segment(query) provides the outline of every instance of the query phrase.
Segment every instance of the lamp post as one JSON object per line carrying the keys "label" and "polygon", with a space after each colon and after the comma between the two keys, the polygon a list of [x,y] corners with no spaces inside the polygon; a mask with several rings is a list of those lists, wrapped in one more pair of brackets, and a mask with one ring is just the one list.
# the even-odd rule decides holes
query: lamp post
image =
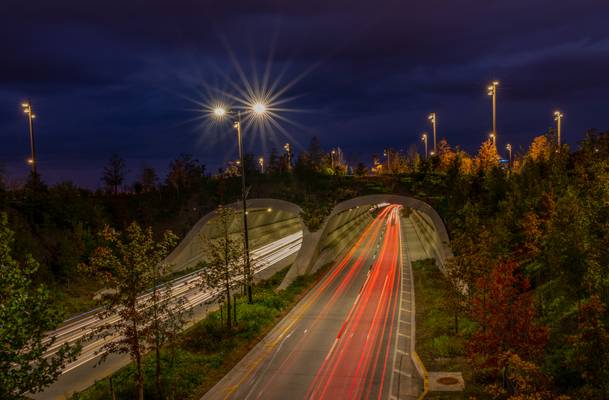
{"label": "lamp post", "polygon": [[28,163],[31,167],[32,174],[36,174],[37,170],[37,161],[35,147],[34,133],[34,129],[33,120],[37,117],[34,113],[33,108],[31,103],[28,99],[27,101],[21,104],[24,113],[28,116],[29,135],[31,154],[30,158],[28,159]]}
{"label": "lamp post", "polygon": [[264,172],[264,158],[262,157],[261,156],[258,160],[258,161],[260,168],[260,173],[263,174]]}
{"label": "lamp post", "polygon": [[[233,122],[233,126],[237,132],[237,136],[239,155],[239,163],[241,167],[242,214],[243,218],[244,240],[244,250],[245,266],[244,271],[245,279],[245,283],[249,304],[253,303],[252,288],[252,282],[251,265],[249,247],[248,229],[247,206],[246,200],[247,196],[246,183],[246,175],[242,141],[241,118],[240,113],[236,113],[236,118]],[[257,102],[251,106],[251,112],[261,117],[266,111],[266,107],[263,103]],[[227,110],[221,107],[215,107],[214,112],[216,117],[221,118],[230,113]]]}
{"label": "lamp post", "polygon": [[291,169],[291,156],[292,158],[291,149],[291,145],[288,143],[287,142],[284,146],[284,150],[286,151],[288,164],[287,167],[289,172]]}
{"label": "lamp post", "polygon": [[494,142],[496,148],[496,137],[497,133],[496,126],[496,106],[497,88],[499,84],[499,82],[497,81],[493,81],[491,85],[488,86],[488,95],[492,97],[492,133],[495,137]]}
{"label": "lamp post", "polygon": [[561,143],[561,132],[562,118],[565,116],[559,111],[555,111],[554,114],[554,119],[556,122],[557,127],[556,128],[556,133],[557,135],[556,139],[557,141],[558,151],[560,151]]}
{"label": "lamp post", "polygon": [[423,133],[421,137],[421,139],[424,143],[425,153],[425,159],[429,158],[428,157],[428,137],[427,133]]}
{"label": "lamp post", "polygon": [[384,150],[384,155],[387,159],[387,173],[391,173],[390,164],[390,159],[389,150],[387,149]]}
{"label": "lamp post", "polygon": [[336,151],[337,150],[333,149],[331,151],[331,165],[333,172],[335,168],[335,157]]}
{"label": "lamp post", "polygon": [[509,142],[507,145],[506,143],[506,150],[508,151],[509,157],[509,166],[511,170],[512,162],[512,146]]}
{"label": "lamp post", "polygon": [[431,122],[433,130],[433,149],[434,155],[437,151],[437,146],[436,142],[437,136],[437,117],[435,112],[429,113],[428,120]]}

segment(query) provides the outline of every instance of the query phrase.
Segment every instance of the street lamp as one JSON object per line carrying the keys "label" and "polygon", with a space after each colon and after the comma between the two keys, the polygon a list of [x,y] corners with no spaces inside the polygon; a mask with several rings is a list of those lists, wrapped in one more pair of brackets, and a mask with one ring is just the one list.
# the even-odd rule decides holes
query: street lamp
{"label": "street lamp", "polygon": [[562,118],[565,116],[559,111],[555,111],[554,114],[554,120],[556,121],[557,125],[557,131],[556,129],[557,135],[557,143],[558,149],[560,152],[561,140],[561,132]]}
{"label": "street lamp", "polygon": [[425,151],[425,159],[427,159],[428,155],[428,137],[427,133],[423,133],[421,137],[421,139],[424,143]]}
{"label": "street lamp", "polygon": [[428,120],[431,122],[433,130],[433,149],[434,153],[437,152],[436,137],[437,139],[437,117],[435,112],[429,113]]}
{"label": "street lamp", "polygon": [[389,150],[387,149],[385,149],[383,154],[387,159],[387,173],[391,173],[390,166],[390,159]]}
{"label": "street lamp", "polygon": [[259,165],[260,167],[260,171],[262,175],[264,172],[264,159],[265,158],[261,157],[258,160]]}
{"label": "street lamp", "polygon": [[336,152],[335,149],[332,149],[331,152],[331,166],[333,171],[335,167],[335,163],[334,158]]}
{"label": "street lamp", "polygon": [[[292,156],[291,151],[291,145],[288,143],[287,142],[284,146],[284,150],[286,151],[288,164],[288,171],[291,170],[291,160]],[[259,110],[261,109],[263,110],[262,113],[264,112],[265,108],[260,107]]]}
{"label": "street lamp", "polygon": [[512,161],[512,146],[509,142],[507,145],[506,143],[506,150],[508,151],[509,157],[509,165],[511,169]]}
{"label": "street lamp", "polygon": [[[249,249],[247,206],[246,200],[247,196],[246,185],[246,175],[242,141],[241,118],[240,112],[237,112],[236,117],[233,121],[233,126],[237,132],[237,136],[239,155],[239,162],[241,169],[241,176],[242,206],[244,237],[244,249],[245,267],[244,272],[249,304],[253,303],[252,290],[252,286],[251,265]],[[263,117],[266,112],[267,108],[262,102],[254,102],[248,111],[259,117]],[[234,116],[235,113],[227,110],[223,107],[219,106],[214,108],[213,113],[218,118],[222,118],[228,115]]]}
{"label": "street lamp", "polygon": [[[499,84],[499,82],[497,81],[493,81],[491,85],[488,86],[488,90],[487,94],[492,97],[492,132],[496,138],[497,131],[496,128],[496,104],[497,88]],[[496,140],[494,140],[495,148],[496,146]]]}
{"label": "street lamp", "polygon": [[36,167],[37,161],[36,156],[34,136],[34,128],[33,121],[36,117],[33,111],[32,103],[28,100],[21,104],[24,113],[28,116],[29,134],[31,152],[31,156],[28,160],[28,164],[30,164],[31,168],[32,174],[36,174]]}

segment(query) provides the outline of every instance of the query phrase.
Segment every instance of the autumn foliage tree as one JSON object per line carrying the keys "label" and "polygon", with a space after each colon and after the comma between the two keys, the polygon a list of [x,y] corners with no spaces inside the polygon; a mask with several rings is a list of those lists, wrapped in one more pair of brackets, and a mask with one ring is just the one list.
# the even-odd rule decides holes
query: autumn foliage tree
{"label": "autumn foliage tree", "polygon": [[537,360],[541,356],[548,337],[548,329],[537,324],[534,319],[535,315],[529,281],[518,271],[518,265],[514,262],[501,262],[486,276],[480,277],[477,282],[477,296],[473,299],[471,316],[479,325],[478,331],[473,334],[468,345],[470,357],[481,367],[486,369],[492,374],[496,374],[506,366],[500,356],[510,351],[525,360]]}
{"label": "autumn foliage tree", "polygon": [[527,154],[532,160],[537,161],[548,161],[551,155],[552,146],[546,135],[541,135],[534,138],[530,146]]}
{"label": "autumn foliage tree", "polygon": [[488,139],[483,142],[476,157],[476,162],[478,170],[486,172],[499,165],[499,156],[495,145],[492,139]]}
{"label": "autumn foliage tree", "polygon": [[439,165],[440,170],[447,171],[451,166],[455,160],[457,156],[455,152],[450,146],[445,138],[444,138],[439,141],[438,147]]}

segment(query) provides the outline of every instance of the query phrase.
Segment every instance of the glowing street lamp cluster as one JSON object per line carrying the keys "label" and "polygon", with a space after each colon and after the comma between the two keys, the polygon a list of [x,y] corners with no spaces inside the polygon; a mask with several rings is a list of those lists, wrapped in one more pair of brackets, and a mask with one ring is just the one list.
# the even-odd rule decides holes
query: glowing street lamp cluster
{"label": "glowing street lamp cluster", "polygon": [[[249,248],[247,209],[247,203],[246,176],[242,138],[242,132],[241,113],[237,111],[236,116],[233,122],[233,126],[237,131],[237,137],[239,153],[239,164],[241,171],[242,197],[242,209],[244,236],[244,250],[245,266],[244,271],[248,300],[249,304],[253,302],[251,264]],[[246,109],[259,118],[264,118],[268,108],[266,104],[261,101],[255,101]],[[217,118],[221,119],[227,116],[235,116],[235,112],[217,104],[213,109],[213,115]],[[259,159],[261,170],[263,169],[263,159]]]}

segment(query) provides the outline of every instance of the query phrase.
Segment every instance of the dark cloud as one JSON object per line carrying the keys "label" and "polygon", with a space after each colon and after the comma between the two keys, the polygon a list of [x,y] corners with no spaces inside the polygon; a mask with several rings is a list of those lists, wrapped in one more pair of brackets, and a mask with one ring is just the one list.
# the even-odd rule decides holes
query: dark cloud
{"label": "dark cloud", "polygon": [[[231,88],[225,78],[241,84],[232,55],[248,76],[262,76],[271,50],[272,80],[281,75],[279,86],[296,81],[284,95],[297,97],[284,106],[301,110],[287,115],[297,126],[285,125],[287,131],[303,144],[315,133],[328,145],[341,145],[355,155],[390,146],[405,148],[418,141],[420,131],[427,128],[425,117],[430,110],[438,112],[442,135],[474,152],[489,127],[488,99],[483,88],[491,79],[501,79],[499,111],[500,139],[522,144],[551,125],[550,111],[559,106],[565,111],[565,136],[573,143],[586,128],[607,128],[609,116],[603,111],[609,86],[609,26],[609,3],[596,0],[547,2],[543,0],[381,1],[217,1],[183,0],[179,1],[37,0],[4,0],[0,5],[0,106],[0,155],[11,171],[21,170],[24,156],[23,118],[18,105],[22,99],[30,96],[38,108],[41,167],[46,166],[50,179],[72,178],[95,185],[97,172],[111,152],[119,152],[138,166],[144,159],[161,166],[181,152],[192,152],[214,168],[231,155],[232,143],[220,135],[208,136],[200,119],[199,103],[213,97],[209,87]],[[262,152],[273,144],[249,143],[254,152]],[[71,177],[70,168],[81,171]]]}

